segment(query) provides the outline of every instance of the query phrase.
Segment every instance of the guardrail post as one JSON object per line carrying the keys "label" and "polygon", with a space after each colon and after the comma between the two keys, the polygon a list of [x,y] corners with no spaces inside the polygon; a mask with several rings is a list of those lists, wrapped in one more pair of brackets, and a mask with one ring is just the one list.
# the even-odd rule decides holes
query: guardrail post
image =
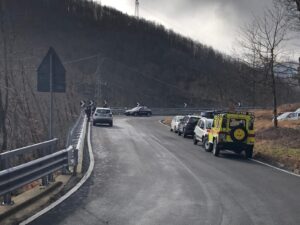
{"label": "guardrail post", "polygon": [[14,204],[14,200],[13,202],[11,198],[11,193],[7,193],[9,194],[5,194],[3,197],[3,203],[2,201],[1,205],[13,205]]}
{"label": "guardrail post", "polygon": [[[48,186],[49,184],[49,176],[46,176],[42,177],[42,186]],[[48,151],[47,149],[43,149],[42,152],[42,157],[46,156]]]}
{"label": "guardrail post", "polygon": [[[6,193],[8,194],[3,195],[3,202],[1,202],[1,205],[13,205],[14,203],[11,198],[11,193]],[[4,158],[3,160],[0,155],[0,163],[1,167],[0,169],[3,170],[7,169],[9,166],[8,159]]]}
{"label": "guardrail post", "polygon": [[[53,173],[52,173],[48,175],[48,181],[51,182],[55,182],[55,181]],[[49,155],[53,153],[53,148],[52,144],[49,148],[48,153]]]}

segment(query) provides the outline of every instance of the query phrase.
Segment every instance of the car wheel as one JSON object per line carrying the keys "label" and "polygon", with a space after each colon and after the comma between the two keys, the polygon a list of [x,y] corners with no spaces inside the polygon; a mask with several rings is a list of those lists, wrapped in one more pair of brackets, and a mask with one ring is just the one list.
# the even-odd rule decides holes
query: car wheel
{"label": "car wheel", "polygon": [[185,129],[183,129],[182,135],[183,133],[183,138],[186,138],[187,136],[186,131],[185,133]]}
{"label": "car wheel", "polygon": [[138,113],[136,112],[132,115],[137,116],[138,116]]}
{"label": "car wheel", "polygon": [[173,132],[172,126],[170,129],[170,132]]}
{"label": "car wheel", "polygon": [[253,146],[250,147],[245,150],[245,158],[247,159],[251,159],[253,156]]}
{"label": "car wheel", "polygon": [[178,136],[181,136],[182,133],[178,130]]}
{"label": "car wheel", "polygon": [[96,124],[97,123],[93,122],[93,126],[96,126]]}
{"label": "car wheel", "polygon": [[193,144],[196,145],[198,144],[198,140],[196,139],[196,135],[194,135],[193,140]]}
{"label": "car wheel", "polygon": [[213,155],[217,157],[218,156],[219,156],[220,149],[219,149],[216,138],[213,143]]}
{"label": "car wheel", "polygon": [[206,152],[211,152],[212,150],[212,144],[210,143],[209,142],[207,137],[204,137],[203,141],[203,145]]}
{"label": "car wheel", "polygon": [[149,113],[148,111],[147,116],[150,117],[151,115],[150,111]]}
{"label": "car wheel", "polygon": [[111,128],[113,126],[113,122],[112,122],[109,124]]}

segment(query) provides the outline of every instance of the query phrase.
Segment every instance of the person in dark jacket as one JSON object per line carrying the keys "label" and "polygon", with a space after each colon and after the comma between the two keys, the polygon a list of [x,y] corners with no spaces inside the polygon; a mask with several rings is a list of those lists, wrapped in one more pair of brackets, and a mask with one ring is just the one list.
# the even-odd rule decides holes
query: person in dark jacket
{"label": "person in dark jacket", "polygon": [[90,106],[87,106],[85,110],[86,115],[88,120],[88,122],[90,122],[90,118],[91,114],[92,111]]}

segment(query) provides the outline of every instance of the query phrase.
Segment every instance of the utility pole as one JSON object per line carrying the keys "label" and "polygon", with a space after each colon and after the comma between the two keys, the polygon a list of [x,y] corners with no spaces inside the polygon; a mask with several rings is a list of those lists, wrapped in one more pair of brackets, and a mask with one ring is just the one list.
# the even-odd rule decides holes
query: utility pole
{"label": "utility pole", "polygon": [[96,100],[99,104],[103,102],[104,98],[103,94],[102,85],[105,86],[107,86],[107,82],[104,82],[102,76],[102,67],[104,63],[104,61],[108,58],[102,58],[102,60],[100,60],[100,56],[98,56],[97,63],[97,68],[95,74],[97,78],[95,90],[95,98]]}
{"label": "utility pole", "polygon": [[102,94],[101,91],[101,77],[100,64],[103,64],[101,63],[100,62],[100,58],[98,55],[97,62],[97,69],[95,74],[96,74],[97,79],[95,91],[95,99],[97,99],[96,101],[100,103],[101,101]]}
{"label": "utility pole", "polygon": [[138,18],[139,18],[139,0],[136,0],[135,3],[135,17]]}
{"label": "utility pole", "polygon": [[298,84],[300,85],[300,58],[299,56],[299,61],[298,72],[297,76],[298,80]]}

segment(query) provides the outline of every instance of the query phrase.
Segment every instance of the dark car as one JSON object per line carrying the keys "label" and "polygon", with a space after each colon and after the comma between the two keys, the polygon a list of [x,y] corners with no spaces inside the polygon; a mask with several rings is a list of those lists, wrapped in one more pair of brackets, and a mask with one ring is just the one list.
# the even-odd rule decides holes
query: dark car
{"label": "dark car", "polygon": [[185,139],[188,136],[194,136],[194,130],[197,123],[200,118],[200,116],[188,115],[186,116],[185,116],[179,124],[178,127],[178,134],[180,137],[181,133]]}
{"label": "dark car", "polygon": [[152,114],[152,110],[145,106],[139,106],[134,108],[133,108],[125,111],[125,115],[130,116],[151,116]]}

